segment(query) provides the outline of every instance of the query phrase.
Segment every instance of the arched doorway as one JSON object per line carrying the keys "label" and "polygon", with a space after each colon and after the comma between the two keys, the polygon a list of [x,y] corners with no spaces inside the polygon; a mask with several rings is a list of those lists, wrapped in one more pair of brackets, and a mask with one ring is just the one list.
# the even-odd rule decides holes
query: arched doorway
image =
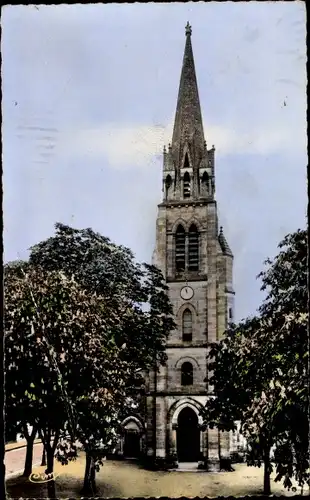
{"label": "arched doorway", "polygon": [[180,413],[178,417],[177,440],[177,454],[179,462],[196,462],[199,460],[200,450],[200,431],[198,425],[198,418],[196,413],[193,409],[189,407],[185,407]]}
{"label": "arched doorway", "polygon": [[136,419],[128,418],[123,424],[123,456],[126,458],[139,458],[141,451],[141,430]]}
{"label": "arched doorway", "polygon": [[126,430],[125,432],[124,441],[124,457],[129,458],[138,458],[140,454],[140,437],[138,433],[134,431],[130,430]]}

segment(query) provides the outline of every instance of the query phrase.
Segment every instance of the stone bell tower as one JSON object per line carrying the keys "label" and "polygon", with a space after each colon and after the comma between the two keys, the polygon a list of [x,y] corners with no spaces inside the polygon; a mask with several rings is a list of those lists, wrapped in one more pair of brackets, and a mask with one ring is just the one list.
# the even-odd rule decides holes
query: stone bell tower
{"label": "stone bell tower", "polygon": [[229,457],[229,434],[220,432],[216,429],[203,429],[200,410],[212,394],[212,388],[208,383],[207,351],[209,343],[218,340],[233,317],[234,292],[232,285],[233,256],[222,231],[218,226],[217,204],[215,198],[215,148],[208,149],[204,134],[191,40],[192,30],[187,23],[185,47],[172,140],[163,153],[163,201],[159,204],[156,228],[156,246],[152,262],[162,271],[169,289],[169,295],[173,306],[177,328],[170,333],[167,344],[167,363],[158,373],[150,373],[147,400],[147,454],[160,463],[175,467],[185,464],[208,470],[219,470],[220,459]]}

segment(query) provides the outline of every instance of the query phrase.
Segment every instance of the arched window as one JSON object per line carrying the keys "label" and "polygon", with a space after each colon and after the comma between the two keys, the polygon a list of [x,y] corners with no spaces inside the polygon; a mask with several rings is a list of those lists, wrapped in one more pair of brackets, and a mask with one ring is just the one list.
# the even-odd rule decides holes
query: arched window
{"label": "arched window", "polygon": [[186,152],[184,160],[184,166],[185,170],[186,168],[190,168],[189,159],[188,160],[188,155]]}
{"label": "arched window", "polygon": [[195,225],[193,224],[192,224],[189,230],[188,249],[188,269],[191,271],[198,271],[199,269],[199,234],[197,229]]}
{"label": "arched window", "polygon": [[207,194],[209,190],[209,177],[207,173],[208,172],[204,172],[201,179],[201,188],[202,194]]}
{"label": "arched window", "polygon": [[192,314],[190,310],[186,309],[183,314],[182,335],[183,342],[184,341],[191,341],[192,339]]}
{"label": "arched window", "polygon": [[185,231],[182,225],[179,225],[176,232],[175,239],[175,254],[176,272],[180,272],[185,270]]}
{"label": "arched window", "polygon": [[190,176],[188,172],[185,172],[183,180],[183,197],[185,198],[189,198],[190,196]]}
{"label": "arched window", "polygon": [[191,363],[189,362],[184,362],[181,367],[181,385],[184,386],[193,385],[193,367]]}
{"label": "arched window", "polygon": [[167,176],[165,180],[165,193],[167,199],[169,192],[169,190],[170,188],[172,183],[172,179],[170,175],[167,175]]}
{"label": "arched window", "polygon": [[209,178],[209,177],[207,173],[208,172],[204,172],[202,176],[202,182],[206,183],[207,185]]}

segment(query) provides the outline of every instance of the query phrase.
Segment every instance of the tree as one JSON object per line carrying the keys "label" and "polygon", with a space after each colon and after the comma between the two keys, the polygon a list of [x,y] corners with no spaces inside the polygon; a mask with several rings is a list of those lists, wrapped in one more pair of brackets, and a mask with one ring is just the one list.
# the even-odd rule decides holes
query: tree
{"label": "tree", "polygon": [[[132,252],[127,248],[113,244],[108,238],[104,237],[90,229],[79,230],[57,223],[55,236],[31,248],[30,263],[41,266],[48,270],[60,270],[68,275],[73,274],[78,282],[87,290],[98,294],[104,298],[107,306],[110,329],[110,335],[119,351],[116,356],[118,368],[117,378],[118,390],[114,387],[113,392],[117,394],[123,411],[124,411],[129,393],[133,395],[143,391],[143,374],[153,367],[155,356],[157,365],[166,361],[165,344],[168,333],[174,326],[171,306],[167,294],[167,289],[161,273],[155,266],[135,263]],[[87,455],[84,490],[94,491],[94,480],[85,484],[88,479],[95,476],[94,464],[99,464],[97,446],[93,445],[93,454],[90,445],[94,440],[89,441],[86,437],[98,435],[98,419],[88,418],[85,422],[88,427],[79,438],[87,451]],[[122,391],[120,395],[120,380],[122,380]],[[92,467],[92,472],[88,471],[86,467]],[[86,399],[91,406],[91,399]]]}
{"label": "tree", "polygon": [[155,266],[137,263],[130,249],[114,244],[107,238],[89,228],[81,230],[55,223],[56,234],[31,248],[29,262],[46,270],[60,270],[68,276],[74,275],[77,282],[84,288],[105,298],[106,304],[109,309],[109,320],[114,323],[114,338],[118,346],[126,344],[127,348],[122,355],[131,363],[139,357],[139,368],[148,369],[150,362],[153,362],[156,353],[159,364],[165,360],[165,343],[168,333],[174,326],[172,315],[172,308],[167,295],[168,288],[165,284],[162,274]]}
{"label": "tree", "polygon": [[[70,432],[72,445],[75,441],[76,415],[74,400],[89,391],[87,384],[99,354],[102,359],[108,350],[104,348],[104,339],[108,341],[105,334],[106,330],[103,312],[104,306],[102,299],[93,294],[89,294],[76,283],[73,278],[69,279],[61,272],[46,272],[42,269],[30,267],[21,275],[15,272],[8,272],[5,281],[5,305],[6,389],[8,409],[15,418],[32,424],[40,433],[46,453],[47,465],[47,473],[53,473],[54,455],[61,432],[65,433]],[[53,482],[49,482],[49,494],[53,495]]]}
{"label": "tree", "polygon": [[267,268],[259,275],[263,283],[262,290],[268,291],[267,296],[260,309],[261,316],[269,323],[269,342],[271,350],[275,345],[273,360],[277,376],[270,379],[270,387],[277,395],[277,418],[278,433],[276,445],[276,462],[277,480],[284,478],[284,483],[289,489],[292,485],[291,478],[295,478],[300,486],[309,482],[309,422],[308,418],[309,398],[309,339],[307,335],[307,330],[309,317],[308,302],[307,243],[307,235],[305,230],[299,230],[294,233],[286,236],[279,245],[280,251],[274,261],[266,260]]}
{"label": "tree", "polygon": [[306,266],[307,244],[305,231],[299,231],[286,237],[279,245],[281,251],[274,261],[266,261],[267,268],[260,276],[263,282],[262,289],[269,291],[256,317],[250,318],[237,325],[232,325],[220,342],[211,345],[210,356],[210,369],[214,371],[210,382],[214,388],[214,398],[207,403],[204,413],[206,424],[218,426],[221,430],[230,430],[235,428],[235,421],[241,421],[241,431],[247,439],[249,448],[248,465],[259,465],[264,462],[264,494],[270,494],[270,473],[272,469],[270,454],[271,447],[275,447],[276,480],[284,480],[285,487],[292,487],[292,477],[302,486],[309,481],[308,465],[309,461],[308,445],[309,425],[307,416],[309,377],[307,366],[309,353],[307,347],[307,283]]}
{"label": "tree", "polygon": [[[32,382],[32,372],[28,372],[27,369],[31,355],[28,346],[28,340],[25,336],[19,341],[19,345],[15,345],[14,338],[7,332],[5,344],[6,348],[5,362],[6,374],[5,384],[6,386],[6,403],[5,407],[6,417],[6,422],[14,425],[16,430],[20,432],[25,438],[27,442],[26,455],[23,475],[29,477],[32,471],[33,443],[38,430],[33,418],[34,406],[34,401],[24,394]],[[5,281],[5,316],[6,326],[8,325],[7,320],[8,305],[6,300],[9,299],[7,292],[12,285],[14,280],[18,278],[23,279],[23,274],[27,268],[27,263],[22,261],[15,261],[7,264],[4,269]],[[25,374],[29,374],[29,380],[23,386],[22,382],[25,382]],[[32,430],[29,432],[28,424],[32,425]]]}
{"label": "tree", "polygon": [[[103,456],[112,448],[120,421],[119,416],[127,404],[128,393],[135,394],[143,391],[143,373],[153,364],[155,353],[159,364],[165,361],[165,339],[174,325],[171,314],[172,310],[161,273],[154,266],[135,264],[132,253],[126,248],[118,247],[91,230],[76,230],[57,224],[56,236],[32,248],[26,271],[9,270],[5,283],[6,291],[6,330],[7,334],[9,406],[15,406],[10,402],[15,399],[16,419],[23,405],[27,408],[27,422],[34,422],[38,425],[47,455],[47,472],[52,473],[54,452],[62,464],[76,456],[75,442],[77,438],[83,445],[87,454],[84,490],[95,491],[95,467],[99,466]],[[26,376],[17,394],[14,384],[21,372],[21,366],[27,367],[30,377]],[[10,355],[13,350],[16,361],[14,370],[10,364]],[[49,482],[51,497],[53,482]]]}

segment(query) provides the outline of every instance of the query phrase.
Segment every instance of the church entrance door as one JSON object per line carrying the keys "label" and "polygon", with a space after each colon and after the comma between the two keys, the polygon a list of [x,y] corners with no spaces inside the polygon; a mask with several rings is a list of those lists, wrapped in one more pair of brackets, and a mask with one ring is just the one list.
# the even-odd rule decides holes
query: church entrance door
{"label": "church entrance door", "polygon": [[196,462],[199,460],[200,448],[200,432],[198,426],[198,418],[196,412],[189,407],[185,407],[180,413],[178,417],[177,440],[177,454],[179,462]]}
{"label": "church entrance door", "polygon": [[124,456],[128,458],[138,458],[140,453],[140,437],[138,433],[133,431],[127,431],[125,432],[124,441]]}

